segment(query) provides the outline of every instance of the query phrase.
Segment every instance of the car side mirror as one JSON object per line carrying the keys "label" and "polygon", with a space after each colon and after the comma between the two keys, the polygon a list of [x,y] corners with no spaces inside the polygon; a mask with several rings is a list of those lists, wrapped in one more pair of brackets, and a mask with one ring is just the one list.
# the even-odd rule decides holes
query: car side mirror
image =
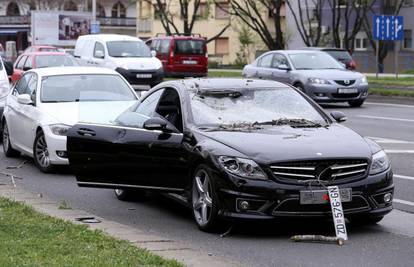
{"label": "car side mirror", "polygon": [[152,57],[156,57],[156,53],[157,54],[155,50],[151,50],[151,55]]}
{"label": "car side mirror", "polygon": [[30,67],[23,67],[23,71],[27,71],[33,69]]}
{"label": "car side mirror", "polygon": [[99,50],[98,50],[96,52],[95,50],[94,56],[97,58],[101,58],[102,60],[105,56],[103,51]]}
{"label": "car side mirror", "polygon": [[30,95],[28,94],[20,94],[22,95],[18,95],[17,100],[17,101],[19,104],[28,105],[32,104],[33,102]]}
{"label": "car side mirror", "polygon": [[343,112],[339,111],[333,111],[329,114],[335,119],[335,121],[339,123],[344,122],[348,119],[347,118],[345,114]]}
{"label": "car side mirror", "polygon": [[277,67],[278,69],[283,70],[290,71],[291,70],[290,67],[285,64],[282,64]]}
{"label": "car side mirror", "polygon": [[145,121],[143,125],[143,128],[147,130],[156,130],[166,132],[171,132],[171,129],[168,128],[168,124],[166,120],[163,119],[158,117],[153,117],[155,118],[151,118]]}

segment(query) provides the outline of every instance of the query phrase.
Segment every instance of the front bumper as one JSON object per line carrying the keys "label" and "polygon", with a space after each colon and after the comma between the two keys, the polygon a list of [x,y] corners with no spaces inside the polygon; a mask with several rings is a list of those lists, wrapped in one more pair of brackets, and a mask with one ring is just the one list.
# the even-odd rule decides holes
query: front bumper
{"label": "front bumper", "polygon": [[[164,72],[162,68],[157,70],[141,70],[129,69],[117,68],[116,71],[122,75],[131,85],[148,85],[153,86],[157,84],[162,82],[164,78]],[[137,76],[137,75],[147,75],[151,77],[139,78]]]}
{"label": "front bumper", "polygon": [[[339,102],[357,100],[361,100],[365,99],[368,95],[368,84],[355,84],[348,86],[344,86],[332,83],[330,84],[305,84],[305,90],[308,95],[317,102],[323,103],[324,102]],[[359,90],[355,93],[339,93],[338,89],[352,89],[350,88]]]}
{"label": "front bumper", "polygon": [[[230,177],[234,182],[225,182],[217,176],[215,176],[215,188],[219,188],[217,196],[221,204],[220,215],[227,218],[258,219],[269,219],[285,217],[321,217],[332,218],[330,203],[305,205],[300,204],[300,190],[310,190],[309,186],[305,185],[297,185],[281,183],[271,180],[263,181],[242,179],[235,177]],[[352,188],[352,201],[343,203],[344,214],[348,217],[364,215],[373,216],[383,216],[392,210],[392,203],[386,203],[382,200],[385,193],[394,193],[394,188],[392,176],[392,171],[390,170],[377,175],[373,175],[357,181],[342,184],[338,184],[339,188]],[[243,211],[240,207],[241,201],[245,201],[249,203],[249,209]],[[312,190],[319,190],[324,188],[313,185]]]}
{"label": "front bumper", "polygon": [[46,141],[48,148],[50,160],[53,165],[68,165],[69,163],[67,156],[66,154],[66,157],[61,157],[57,155],[58,151],[62,151],[66,153],[67,151],[66,144],[66,140],[67,140],[66,136],[61,136],[53,134],[49,128],[50,127],[43,127],[43,131],[45,135]]}

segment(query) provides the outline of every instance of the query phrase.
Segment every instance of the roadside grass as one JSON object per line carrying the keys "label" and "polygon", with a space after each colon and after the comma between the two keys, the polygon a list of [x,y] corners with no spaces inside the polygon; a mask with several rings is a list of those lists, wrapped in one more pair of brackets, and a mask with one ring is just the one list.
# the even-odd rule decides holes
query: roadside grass
{"label": "roadside grass", "polygon": [[408,90],[388,89],[371,87],[369,89],[369,94],[375,95],[390,96],[395,96],[410,97],[414,97],[414,90]]}
{"label": "roadside grass", "polygon": [[125,241],[112,238],[97,230],[89,230],[85,225],[77,225],[39,213],[30,207],[4,198],[0,198],[0,266],[105,266],[168,266],[177,267],[182,265],[175,261],[166,260],[143,249],[138,248]]}
{"label": "roadside grass", "polygon": [[380,77],[377,79],[374,77],[368,77],[368,83],[374,87],[379,86],[383,87],[394,86],[404,87],[407,86],[414,86],[414,77],[401,77],[397,79],[394,77]]}
{"label": "roadside grass", "polygon": [[208,73],[208,77],[212,78],[229,77],[227,78],[234,77],[238,78],[242,77],[242,72],[240,71],[209,71]]}

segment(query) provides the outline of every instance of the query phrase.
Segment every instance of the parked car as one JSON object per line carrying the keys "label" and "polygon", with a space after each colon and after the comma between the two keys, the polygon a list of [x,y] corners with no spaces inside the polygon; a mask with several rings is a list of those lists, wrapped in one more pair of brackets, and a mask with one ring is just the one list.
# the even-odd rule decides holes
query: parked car
{"label": "parked car", "polygon": [[298,90],[282,83],[248,79],[189,79],[162,83],[147,93],[137,105],[121,114],[117,119],[105,125],[82,122],[72,127],[68,132],[67,146],[70,164],[75,174],[79,186],[88,187],[114,188],[116,196],[123,201],[132,196],[139,198],[147,191],[158,191],[172,193],[191,207],[199,229],[208,231],[220,224],[220,218],[245,219],[268,219],[287,216],[300,218],[306,216],[331,217],[325,186],[330,185],[340,185],[345,215],[351,220],[370,223],[377,222],[392,209],[393,184],[390,163],[384,151],[375,143],[338,123],[347,119],[342,112],[332,112],[330,117],[308,97]]}
{"label": "parked car", "polygon": [[17,156],[21,153],[33,157],[36,165],[42,172],[51,172],[55,165],[63,165],[68,164],[66,148],[66,133],[69,128],[81,119],[91,122],[100,123],[113,119],[123,110],[136,103],[137,97],[134,91],[122,76],[112,70],[99,68],[71,67],[35,69],[25,72],[22,77],[16,84],[7,98],[3,116],[1,122],[3,133],[3,151],[7,157]]}
{"label": "parked car", "polygon": [[16,59],[14,66],[14,71],[11,77],[12,84],[19,80],[23,73],[28,70],[35,68],[55,67],[64,66],[77,66],[79,65],[73,57],[68,55],[63,52],[32,52],[23,54]]}
{"label": "parked car", "polygon": [[150,85],[151,87],[161,82],[164,76],[164,72],[160,60],[153,56],[149,48],[138,38],[124,35],[108,34],[95,34],[80,36],[77,41],[75,48],[74,56],[79,59],[79,63],[85,66],[96,66],[109,68],[118,71],[131,85]]}
{"label": "parked car", "polygon": [[[10,91],[10,87],[8,75],[11,75],[12,70],[13,72],[12,66],[11,69],[6,67],[6,62],[4,62],[2,57],[0,57],[0,117],[2,116],[4,108],[6,98]],[[0,132],[1,134],[1,129]]]}
{"label": "parked car", "polygon": [[345,65],[347,69],[351,70],[355,70],[356,68],[356,63],[353,59],[349,52],[345,49],[325,47],[307,47],[302,49],[306,50],[321,51],[322,51],[327,53],[333,57],[335,59]]}
{"label": "parked car", "polygon": [[350,106],[357,107],[361,106],[368,95],[368,84],[367,79],[363,74],[356,72],[347,70],[338,62],[333,58],[324,52],[316,51],[292,50],[281,50],[267,52],[259,57],[252,63],[244,67],[242,75],[247,78],[254,78],[274,80],[293,85],[308,95],[314,100],[319,103],[330,102],[348,102]]}
{"label": "parked car", "polygon": [[53,46],[45,45],[34,45],[25,49],[23,53],[40,52],[59,52],[59,48]]}
{"label": "parked car", "polygon": [[152,50],[156,51],[156,55],[162,62],[164,70],[166,76],[171,77],[202,77],[207,76],[208,70],[208,56],[207,52],[206,39],[201,37],[200,35],[194,35],[190,36],[178,35],[166,36],[164,35],[155,37],[146,41],[146,43]]}

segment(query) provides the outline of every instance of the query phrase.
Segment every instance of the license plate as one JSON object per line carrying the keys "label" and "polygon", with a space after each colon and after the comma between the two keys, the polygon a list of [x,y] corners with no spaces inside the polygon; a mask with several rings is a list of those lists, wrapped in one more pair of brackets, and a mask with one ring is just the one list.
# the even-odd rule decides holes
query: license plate
{"label": "license plate", "polygon": [[348,240],[347,233],[344,214],[342,206],[343,199],[342,198],[342,193],[340,193],[340,189],[336,186],[330,186],[329,188],[328,186],[328,191],[330,202],[333,219],[335,228],[336,236],[336,237],[341,238],[344,240]]}
{"label": "license plate", "polygon": [[358,93],[358,89],[356,88],[339,88],[338,91],[338,93],[343,94],[345,94]]}
{"label": "license plate", "polygon": [[183,64],[187,64],[192,65],[197,64],[197,61],[191,60],[183,60]]}
{"label": "license plate", "polygon": [[[302,190],[304,191],[300,191],[300,204],[306,205],[313,204],[324,204],[329,203],[329,198],[328,191],[326,190]],[[348,202],[352,201],[352,189],[350,188],[344,188],[339,190],[341,195],[342,202]]]}
{"label": "license plate", "polygon": [[152,74],[136,74],[136,78],[151,78],[152,76]]}

